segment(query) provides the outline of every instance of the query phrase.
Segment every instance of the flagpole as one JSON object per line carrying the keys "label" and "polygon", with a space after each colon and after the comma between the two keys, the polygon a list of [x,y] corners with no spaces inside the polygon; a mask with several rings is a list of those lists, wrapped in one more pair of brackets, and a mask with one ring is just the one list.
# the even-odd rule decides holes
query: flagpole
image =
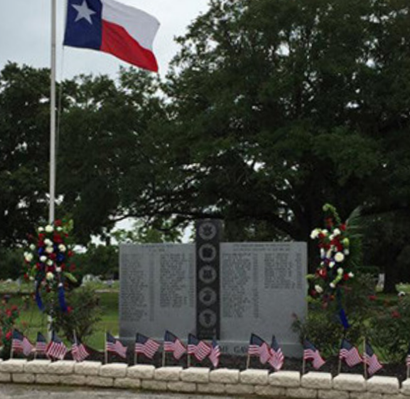
{"label": "flagpole", "polygon": [[251,357],[249,353],[248,353],[247,357],[246,368],[247,370],[250,366],[250,361]]}
{"label": "flagpole", "polygon": [[105,364],[108,364],[108,358],[107,343],[107,332],[105,332]]}
{"label": "flagpole", "polygon": [[55,218],[55,196],[56,174],[56,0],[51,0],[51,80],[50,103],[50,175],[49,188],[50,192],[49,219],[49,223],[52,224]]}

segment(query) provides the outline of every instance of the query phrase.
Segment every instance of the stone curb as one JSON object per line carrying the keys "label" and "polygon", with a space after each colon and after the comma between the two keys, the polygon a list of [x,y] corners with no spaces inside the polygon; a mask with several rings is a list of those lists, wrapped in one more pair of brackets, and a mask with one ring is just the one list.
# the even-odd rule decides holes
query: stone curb
{"label": "stone curb", "polygon": [[5,383],[80,386],[155,391],[178,393],[225,394],[237,397],[253,395],[269,398],[281,397],[286,398],[311,399],[410,399],[410,378],[401,384],[396,377],[374,376],[366,381],[362,375],[348,374],[341,374],[333,378],[330,373],[310,372],[302,376],[297,371],[283,371],[271,373],[267,370],[248,369],[243,371],[228,369],[211,370],[207,368],[195,367],[184,369],[180,367],[166,367],[156,368],[150,365],[142,365],[128,366],[122,363],[114,363],[103,365],[99,362],[89,361],[78,363],[71,361],[63,361],[51,362],[47,360],[39,360],[27,361],[23,359],[12,359],[0,362],[0,382]]}

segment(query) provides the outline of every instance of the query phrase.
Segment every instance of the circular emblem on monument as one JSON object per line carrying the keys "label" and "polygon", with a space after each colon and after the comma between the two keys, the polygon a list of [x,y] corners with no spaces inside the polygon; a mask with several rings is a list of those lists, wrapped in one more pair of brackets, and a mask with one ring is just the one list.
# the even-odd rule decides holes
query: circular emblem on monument
{"label": "circular emblem on monument", "polygon": [[215,312],[214,312],[211,310],[207,309],[200,313],[199,318],[199,322],[203,327],[208,328],[214,327],[216,324],[217,318]]}
{"label": "circular emblem on monument", "polygon": [[201,268],[199,272],[199,279],[205,284],[209,284],[213,283],[216,279],[217,277],[217,273],[215,269],[211,266],[207,265]]}
{"label": "circular emblem on monument", "polygon": [[199,249],[199,258],[204,262],[211,262],[215,260],[217,253],[216,247],[210,244],[203,244]]}
{"label": "circular emblem on monument", "polygon": [[206,306],[210,306],[214,304],[216,302],[217,298],[217,293],[212,289],[208,287],[207,287],[203,289],[202,289],[199,294],[199,299],[202,304]]}
{"label": "circular emblem on monument", "polygon": [[217,229],[215,225],[209,222],[205,222],[199,226],[199,236],[204,240],[209,240],[213,239],[216,235],[217,233]]}

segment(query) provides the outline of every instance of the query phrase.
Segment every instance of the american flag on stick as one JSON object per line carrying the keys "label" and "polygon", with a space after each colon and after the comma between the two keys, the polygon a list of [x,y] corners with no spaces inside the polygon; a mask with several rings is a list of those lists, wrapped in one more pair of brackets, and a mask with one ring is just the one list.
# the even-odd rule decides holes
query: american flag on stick
{"label": "american flag on stick", "polygon": [[46,355],[49,357],[54,358],[59,360],[63,360],[67,352],[67,349],[63,342],[59,338],[55,332],[53,332],[52,337],[52,339],[48,345],[46,351]]}
{"label": "american flag on stick", "polygon": [[34,348],[30,341],[22,333],[17,330],[13,330],[12,339],[12,351],[18,353],[22,353],[26,356],[29,356],[31,352],[32,352]]}
{"label": "american flag on stick", "polygon": [[71,354],[72,354],[73,359],[77,362],[81,362],[85,360],[89,355],[84,345],[78,340],[76,336],[74,336],[74,340],[72,344]]}
{"label": "american flag on stick", "polygon": [[255,334],[251,334],[250,343],[248,349],[248,355],[252,356],[256,356],[259,357],[261,363],[264,364],[269,360],[271,356],[270,349],[269,345],[261,338]]}
{"label": "american flag on stick", "polygon": [[214,339],[212,343],[212,346],[211,351],[209,355],[209,358],[214,368],[217,368],[219,364],[219,360],[221,353],[220,347],[217,341]]}
{"label": "american flag on stick", "polygon": [[312,364],[315,369],[320,369],[325,363],[324,359],[321,356],[319,350],[315,348],[315,347],[312,343],[307,340],[305,340],[304,344],[304,348],[303,359],[305,360],[312,361]]}
{"label": "american flag on stick", "polygon": [[46,355],[47,345],[47,341],[45,337],[44,337],[42,333],[38,332],[37,337],[35,349],[36,354]]}
{"label": "american flag on stick", "polygon": [[175,359],[179,360],[186,351],[186,348],[180,340],[180,339],[170,332],[166,330],[164,338],[164,351],[167,352],[172,352]]}
{"label": "american flag on stick", "polygon": [[194,355],[196,359],[202,362],[210,353],[211,352],[211,348],[208,344],[203,341],[198,339],[197,337],[192,334],[189,334],[188,339],[188,354],[190,355]]}
{"label": "american flag on stick", "polygon": [[369,375],[373,375],[383,367],[379,361],[371,346],[366,341],[365,347],[365,351],[363,355],[364,363],[368,366],[367,371]]}
{"label": "american flag on stick", "polygon": [[128,347],[123,346],[121,342],[117,339],[113,337],[110,333],[106,332],[106,352],[109,352],[114,353],[118,355],[123,358],[126,358],[127,348]]}
{"label": "american flag on stick", "polygon": [[358,349],[352,345],[351,346],[350,342],[345,339],[343,339],[341,345],[341,347],[339,353],[339,359],[341,360],[345,360],[346,364],[350,367],[354,367],[358,364],[362,363],[363,360],[359,353]]}
{"label": "american flag on stick", "polygon": [[159,343],[149,338],[144,335],[137,333],[136,335],[135,350],[135,354],[143,354],[150,359],[152,359],[160,347]]}
{"label": "american flag on stick", "polygon": [[270,348],[271,355],[268,361],[271,366],[277,371],[281,370],[283,366],[284,362],[284,356],[280,346],[279,345],[277,341],[275,336],[273,336],[272,339],[271,350]]}

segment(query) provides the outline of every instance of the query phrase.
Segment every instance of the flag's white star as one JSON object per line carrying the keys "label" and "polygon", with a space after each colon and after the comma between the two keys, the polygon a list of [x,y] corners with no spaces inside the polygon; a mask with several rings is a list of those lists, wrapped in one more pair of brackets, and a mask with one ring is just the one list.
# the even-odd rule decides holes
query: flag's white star
{"label": "flag's white star", "polygon": [[76,22],[82,19],[86,19],[91,25],[92,23],[91,15],[95,14],[97,13],[89,8],[88,9],[87,1],[83,0],[83,3],[80,5],[72,5],[77,11],[78,13],[75,22]]}

